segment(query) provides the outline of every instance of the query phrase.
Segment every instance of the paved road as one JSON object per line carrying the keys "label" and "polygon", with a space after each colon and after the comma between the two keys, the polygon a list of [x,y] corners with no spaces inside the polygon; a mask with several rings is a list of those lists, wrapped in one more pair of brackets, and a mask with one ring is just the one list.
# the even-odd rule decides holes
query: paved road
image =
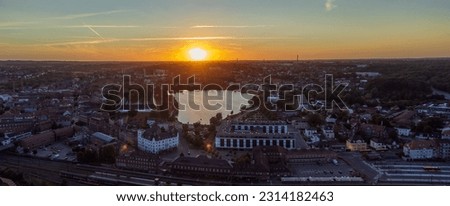
{"label": "paved road", "polygon": [[295,143],[296,148],[301,149],[308,149],[310,148],[303,138],[303,135],[299,133],[301,132],[296,132],[295,134],[294,132],[296,143]]}
{"label": "paved road", "polygon": [[362,159],[361,154],[357,153],[349,152],[345,152],[347,153],[341,153],[340,152],[339,157],[352,167],[357,173],[360,173],[366,181],[370,184],[374,185],[378,183],[378,180],[380,176],[381,176],[379,171],[374,167],[369,164]]}

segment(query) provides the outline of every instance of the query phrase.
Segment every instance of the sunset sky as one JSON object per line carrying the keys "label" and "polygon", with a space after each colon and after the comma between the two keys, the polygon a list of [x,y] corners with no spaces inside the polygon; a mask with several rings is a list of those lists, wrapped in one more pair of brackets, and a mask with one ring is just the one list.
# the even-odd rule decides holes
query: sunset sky
{"label": "sunset sky", "polygon": [[0,0],[0,59],[41,60],[123,60],[136,61],[171,60],[182,61],[189,60],[188,51],[192,48],[202,48],[208,52],[207,60],[220,60],[247,59],[260,60],[295,59],[298,53],[302,59],[370,58],[427,57],[450,57],[450,0],[444,0],[201,0],[79,0],[75,1],[61,0]]}

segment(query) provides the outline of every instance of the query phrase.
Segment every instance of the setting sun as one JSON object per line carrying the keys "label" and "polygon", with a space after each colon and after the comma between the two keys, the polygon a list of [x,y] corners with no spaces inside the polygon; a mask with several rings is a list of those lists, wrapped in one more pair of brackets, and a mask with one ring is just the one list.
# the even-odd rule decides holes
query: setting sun
{"label": "setting sun", "polygon": [[201,61],[206,59],[207,55],[207,51],[203,49],[199,48],[192,48],[194,49],[190,49],[188,53],[189,53],[189,56],[191,60],[196,61]]}

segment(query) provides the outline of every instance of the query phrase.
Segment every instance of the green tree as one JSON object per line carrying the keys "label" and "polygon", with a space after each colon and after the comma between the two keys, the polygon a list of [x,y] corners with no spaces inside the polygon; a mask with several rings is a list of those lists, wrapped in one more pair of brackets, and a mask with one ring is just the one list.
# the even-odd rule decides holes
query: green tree
{"label": "green tree", "polygon": [[387,127],[391,127],[391,125],[389,121],[390,120],[388,120],[384,117],[379,114],[374,114],[376,115],[373,115],[371,120],[370,122],[371,124],[387,126]]}
{"label": "green tree", "polygon": [[98,163],[99,160],[98,155],[96,151],[92,149],[88,149],[88,150],[78,152],[77,154],[77,158],[79,162],[84,163]]}
{"label": "green tree", "polygon": [[99,158],[100,162],[104,163],[111,164],[115,163],[116,155],[116,150],[114,146],[113,145],[109,145],[109,146],[104,147],[100,149],[99,156]]}
{"label": "green tree", "polygon": [[217,115],[215,116],[218,121],[221,121],[223,118],[222,113],[218,112],[220,113],[215,114]]}
{"label": "green tree", "polygon": [[214,126],[217,125],[218,120],[216,120],[218,119],[214,116],[210,118],[210,125]]}
{"label": "green tree", "polygon": [[310,126],[315,127],[319,127],[324,124],[324,119],[322,115],[315,113],[310,113],[309,115],[308,113],[307,120]]}
{"label": "green tree", "polygon": [[128,112],[128,116],[130,117],[134,117],[139,113],[135,110],[131,110],[129,111]]}

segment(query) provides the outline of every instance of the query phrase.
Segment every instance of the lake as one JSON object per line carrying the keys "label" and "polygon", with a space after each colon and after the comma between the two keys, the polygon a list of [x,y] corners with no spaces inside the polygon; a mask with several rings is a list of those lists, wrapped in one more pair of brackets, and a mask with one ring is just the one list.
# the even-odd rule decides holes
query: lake
{"label": "lake", "polygon": [[[181,105],[186,105],[184,110],[180,107],[178,114],[178,121],[182,123],[194,123],[199,121],[203,124],[209,124],[210,118],[214,116],[218,113],[222,113],[223,119],[232,112],[235,114],[239,113],[242,106],[248,106],[248,100],[254,96],[251,94],[243,93],[236,91],[227,91],[229,90],[222,91],[212,90],[208,91],[183,91],[182,93],[178,93],[174,94],[175,98],[179,103],[181,107]],[[212,97],[206,97],[209,91],[209,96],[217,97],[218,96],[222,97],[221,100],[212,100]],[[191,105],[194,103],[199,106],[196,108],[193,106],[188,106],[188,98]],[[209,99],[209,106],[206,104],[202,104],[203,101]],[[223,106],[212,106],[216,104],[219,104]]]}

